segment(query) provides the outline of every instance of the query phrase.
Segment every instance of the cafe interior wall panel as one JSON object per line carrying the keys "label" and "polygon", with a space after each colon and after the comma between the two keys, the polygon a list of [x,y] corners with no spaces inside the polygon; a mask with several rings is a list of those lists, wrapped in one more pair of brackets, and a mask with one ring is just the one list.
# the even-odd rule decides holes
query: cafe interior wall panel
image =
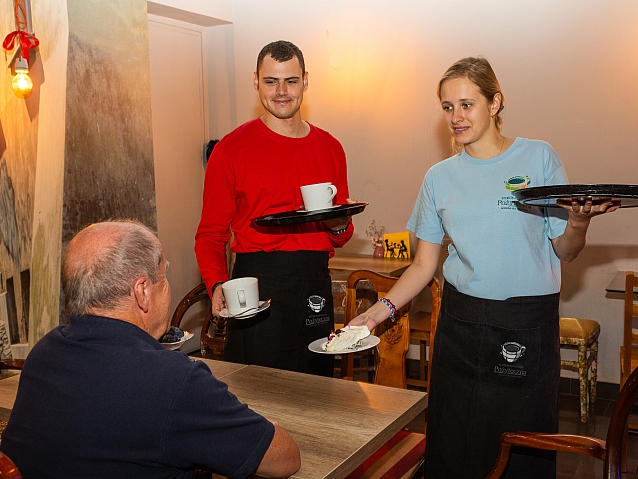
{"label": "cafe interior wall panel", "polygon": [[[29,270],[31,261],[32,243],[32,229],[34,209],[36,157],[38,128],[38,115],[39,93],[37,86],[28,99],[18,98],[11,89],[12,69],[4,67],[0,76],[0,282],[0,292],[6,292],[10,286],[10,300],[12,308],[11,324],[4,325],[14,342],[27,342],[29,289],[23,290],[25,286],[21,280],[21,271]],[[0,8],[0,31],[8,33],[16,29],[12,5],[4,4]],[[41,62],[36,58],[31,57],[32,68],[36,77],[41,69]],[[9,61],[12,57],[8,54],[4,57]]]}
{"label": "cafe interior wall panel", "polygon": [[39,96],[38,113],[37,157],[35,183],[32,251],[30,273],[30,297],[28,343],[30,348],[45,334],[59,324],[60,312],[60,262],[65,132],[66,80],[68,45],[68,17],[66,0],[31,0],[34,29],[40,41],[35,63],[41,67],[30,72]]}
{"label": "cafe interior wall panel", "polygon": [[69,0],[69,40],[66,112],[66,143],[63,212],[63,242],[70,240],[76,232],[89,223],[114,218],[134,218],[156,230],[155,195],[148,48],[148,32],[145,0],[115,0],[107,2],[94,0]]}

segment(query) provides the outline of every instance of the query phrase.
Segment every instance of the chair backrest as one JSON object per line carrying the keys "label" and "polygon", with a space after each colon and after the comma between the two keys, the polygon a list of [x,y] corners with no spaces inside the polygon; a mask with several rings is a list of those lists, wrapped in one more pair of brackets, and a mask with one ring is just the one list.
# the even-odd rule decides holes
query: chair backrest
{"label": "chair backrest", "polygon": [[[374,383],[392,387],[407,388],[406,379],[406,370],[405,361],[410,342],[409,313],[411,301],[397,311],[397,318],[395,322],[385,321],[375,329],[374,334],[380,338],[380,342],[377,348],[378,354],[378,363],[376,367]],[[384,297],[399,278],[390,277],[366,270],[357,270],[349,275],[346,286],[346,301],[344,322],[346,326],[357,314],[357,293],[356,286],[361,280],[368,280],[373,286],[378,298]],[[352,379],[353,373],[353,354],[347,354],[342,359],[342,377]]]}
{"label": "chair backrest", "polygon": [[10,458],[1,452],[0,453],[0,479],[22,479],[21,473],[19,471],[17,467]]}
{"label": "chair backrest", "polygon": [[186,294],[178,305],[173,314],[171,322],[171,326],[179,327],[182,320],[187,310],[195,304],[201,301],[209,300],[209,297],[207,289],[204,283],[201,283]]}
{"label": "chair backrest", "polygon": [[[203,323],[200,338],[200,347],[203,358],[217,359],[221,359],[225,342],[225,333],[226,321],[222,318],[215,318],[212,314],[212,310],[209,303],[207,307],[207,313]],[[195,304],[201,301],[206,301],[210,303],[209,295],[205,284],[201,283],[184,296],[178,305],[172,317],[171,326],[179,327],[182,320],[187,310]],[[211,326],[213,327],[213,333],[210,332]]]}
{"label": "chair backrest", "polygon": [[604,462],[604,472],[603,477],[608,478],[617,478],[621,477],[621,471],[622,445],[625,438],[625,430],[628,424],[629,419],[629,415],[634,403],[638,398],[638,367],[631,374],[622,388],[611,416],[609,427],[606,439],[606,447],[607,451]]}
{"label": "chair backrest", "polygon": [[442,285],[438,278],[434,277],[433,278],[428,285],[431,292],[432,298],[430,336],[429,341],[428,364],[428,369],[426,381],[426,388],[427,392],[430,392],[430,383],[431,369],[434,347],[434,340],[441,307],[442,291]]}
{"label": "chair backrest", "polygon": [[638,277],[631,271],[626,271],[625,294],[624,324],[623,333],[623,350],[622,365],[621,380],[620,384],[621,388],[631,372],[632,349],[633,345],[638,345],[638,332],[634,331],[632,326],[633,322],[633,317],[638,316],[638,303],[634,301],[634,295],[633,293],[634,287],[638,286]]}

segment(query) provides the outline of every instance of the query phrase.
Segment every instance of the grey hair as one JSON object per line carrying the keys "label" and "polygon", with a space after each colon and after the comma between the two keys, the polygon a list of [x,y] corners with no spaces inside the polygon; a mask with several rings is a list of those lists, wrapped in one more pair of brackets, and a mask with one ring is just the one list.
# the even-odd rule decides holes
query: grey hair
{"label": "grey hair", "polygon": [[[127,220],[114,220],[106,223],[122,226],[116,228],[112,239],[106,238],[100,244],[100,248],[87,254],[72,240],[63,258],[62,265],[62,289],[64,294],[66,311],[70,315],[91,314],[91,310],[115,308],[123,304],[132,291],[136,280],[146,275],[153,284],[157,282],[160,276],[159,266],[163,255],[160,243],[150,229],[138,222]],[[89,226],[79,233],[74,239],[81,235],[102,234],[98,231],[92,233]]]}

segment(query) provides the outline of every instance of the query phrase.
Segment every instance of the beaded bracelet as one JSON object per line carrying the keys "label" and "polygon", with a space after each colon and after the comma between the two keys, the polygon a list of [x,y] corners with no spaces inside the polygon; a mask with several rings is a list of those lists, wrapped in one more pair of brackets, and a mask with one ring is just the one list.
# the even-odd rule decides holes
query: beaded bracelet
{"label": "beaded bracelet", "polygon": [[396,320],[396,308],[393,303],[389,300],[385,298],[380,298],[379,301],[386,305],[390,310],[391,314],[389,319],[393,322],[397,321]]}

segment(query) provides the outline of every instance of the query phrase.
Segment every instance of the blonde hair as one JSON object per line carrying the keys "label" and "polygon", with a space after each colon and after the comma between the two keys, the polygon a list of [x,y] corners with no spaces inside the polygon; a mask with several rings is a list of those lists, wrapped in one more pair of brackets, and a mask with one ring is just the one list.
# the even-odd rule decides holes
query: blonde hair
{"label": "blonde hair", "polygon": [[[487,99],[488,103],[493,102],[495,95],[500,94],[501,100],[499,109],[494,117],[497,130],[501,131],[503,121],[500,115],[505,106],[505,98],[502,92],[497,78],[488,60],[482,57],[468,57],[455,62],[445,73],[439,82],[437,89],[437,97],[441,100],[441,90],[443,83],[451,79],[462,78],[466,78],[476,85],[483,96]],[[463,146],[457,143],[454,137],[451,139],[452,149],[455,155],[463,150]]]}

